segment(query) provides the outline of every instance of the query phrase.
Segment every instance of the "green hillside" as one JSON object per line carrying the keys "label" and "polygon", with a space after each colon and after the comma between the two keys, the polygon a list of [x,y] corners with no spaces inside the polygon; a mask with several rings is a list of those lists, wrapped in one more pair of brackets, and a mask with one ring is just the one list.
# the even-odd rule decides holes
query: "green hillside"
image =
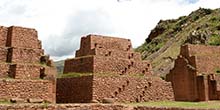
{"label": "green hillside", "polygon": [[220,9],[215,9],[215,10],[200,8],[187,16],[183,16],[178,18],[179,19],[164,20],[160,20],[156,27],[153,29],[147,38],[144,44],[143,44],[137,48],[136,49],[137,52],[141,52],[142,56],[143,59],[148,60],[152,63],[153,69],[156,74],[160,75],[164,75],[169,72],[169,70],[173,67],[174,63],[174,61],[179,53],[180,49],[180,45],[187,43],[194,44],[216,45],[220,45]]}
{"label": "green hillside", "polygon": [[64,65],[64,60],[62,60],[54,62],[55,65],[57,69],[58,74],[63,73]]}

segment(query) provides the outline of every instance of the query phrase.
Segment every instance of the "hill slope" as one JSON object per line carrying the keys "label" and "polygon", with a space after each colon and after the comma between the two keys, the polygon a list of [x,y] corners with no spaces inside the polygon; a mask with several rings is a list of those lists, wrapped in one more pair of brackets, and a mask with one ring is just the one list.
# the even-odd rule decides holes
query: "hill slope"
{"label": "hill slope", "polygon": [[142,54],[142,58],[151,62],[153,66],[153,69],[155,73],[160,75],[164,75],[169,72],[169,70],[173,67],[174,63],[174,59],[176,59],[178,54],[179,54],[180,48],[181,45],[186,43],[197,44],[216,45],[220,45],[220,9],[215,9],[215,10],[200,8],[187,16],[183,16],[178,18],[179,19],[165,20],[161,20],[157,25],[151,32],[144,44],[143,44],[136,49],[137,52],[141,52]]}
{"label": "hill slope", "polygon": [[58,74],[62,74],[63,73],[64,65],[64,60],[62,60],[54,62],[55,65],[57,69]]}

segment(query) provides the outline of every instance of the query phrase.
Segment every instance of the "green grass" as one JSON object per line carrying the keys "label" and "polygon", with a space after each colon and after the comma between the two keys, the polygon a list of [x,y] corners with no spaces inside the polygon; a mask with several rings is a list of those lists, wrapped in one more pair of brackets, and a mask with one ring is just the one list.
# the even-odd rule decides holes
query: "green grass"
{"label": "green grass", "polygon": [[216,34],[213,34],[209,39],[208,44],[209,42],[209,45],[219,46],[220,44],[220,35]]}
{"label": "green grass", "polygon": [[0,104],[11,104],[11,102],[7,100],[3,99],[0,99]]}
{"label": "green grass", "polygon": [[215,72],[217,73],[215,74],[220,74],[220,68],[216,68]]}
{"label": "green grass", "polygon": [[123,77],[124,76],[129,77],[142,78],[146,78],[144,76],[146,75],[142,74],[129,74],[121,75],[117,73],[78,73],[72,72],[74,73],[68,73],[60,74],[56,77],[59,78],[71,78],[76,77],[89,76],[96,75],[94,76],[105,77]]}
{"label": "green grass", "polygon": [[78,77],[87,76],[91,76],[93,74],[91,73],[64,73],[66,74],[62,74],[56,77],[59,78],[69,78]]}
{"label": "green grass", "polygon": [[218,108],[219,110],[220,106],[220,101],[216,101],[200,102],[187,102],[171,101],[160,101],[156,102],[151,102],[135,103],[130,103],[127,105],[136,106],[143,106],[158,107],[173,107],[188,108]]}

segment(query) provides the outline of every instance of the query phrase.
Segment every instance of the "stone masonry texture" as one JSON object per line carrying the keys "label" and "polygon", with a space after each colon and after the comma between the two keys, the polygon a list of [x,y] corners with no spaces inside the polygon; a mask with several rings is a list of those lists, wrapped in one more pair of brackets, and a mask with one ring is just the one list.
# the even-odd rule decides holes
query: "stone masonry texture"
{"label": "stone masonry texture", "polygon": [[49,104],[45,106],[44,104],[0,104],[0,110],[220,110],[218,109],[211,109],[213,108],[208,109],[204,108],[205,109],[199,108],[189,108],[166,107],[159,107],[141,106],[132,106],[116,104]]}
{"label": "stone masonry texture", "polygon": [[67,73],[75,72],[86,73],[104,73],[109,72],[117,74],[139,74],[150,75],[152,74],[151,69],[151,64],[145,61],[141,61],[141,55],[138,53],[133,51],[131,41],[128,39],[118,38],[105,36],[95,35],[89,35],[81,38],[81,42],[80,49],[76,51],[76,58],[71,59],[67,59],[65,62],[64,70],[64,74]]}
{"label": "stone masonry texture", "polygon": [[10,100],[16,98],[22,99],[26,101],[31,99],[35,99],[42,100],[46,102],[55,102],[56,86],[56,80],[55,78],[56,70],[49,59],[49,57],[45,57],[44,51],[41,47],[41,42],[38,38],[37,31],[34,29],[15,26],[8,27],[0,26],[0,100]]}
{"label": "stone masonry texture", "polygon": [[108,99],[112,99],[117,102],[136,102],[155,101],[170,100],[174,100],[174,97],[172,88],[171,83],[165,81],[158,77],[152,77],[151,65],[149,62],[141,60],[141,55],[138,53],[133,51],[131,41],[128,39],[118,38],[105,36],[95,35],[90,35],[81,38],[81,42],[80,49],[76,51],[76,58],[69,59],[65,60],[64,74],[75,74],[80,73],[88,76],[77,77],[67,78],[57,78],[57,103],[71,103],[98,102],[105,102],[102,100]]}
{"label": "stone masonry texture", "polygon": [[92,100],[96,100],[100,102],[107,98],[113,98],[118,102],[141,102],[150,101],[173,100],[174,98],[171,84],[168,82],[166,82],[157,77],[142,77],[120,76],[122,77],[114,76],[99,76],[93,75],[95,76],[87,76],[72,78],[58,78],[57,81],[57,103],[74,103],[91,102]]}
{"label": "stone masonry texture", "polygon": [[175,100],[180,101],[202,101],[215,100],[219,100],[220,98],[219,79],[219,74],[218,76],[220,66],[219,61],[220,63],[220,47],[218,46],[193,45],[187,44],[189,45],[183,45],[181,48],[180,54],[176,60],[175,61],[175,65],[174,67],[167,76],[167,80],[172,82],[172,84],[174,92]]}

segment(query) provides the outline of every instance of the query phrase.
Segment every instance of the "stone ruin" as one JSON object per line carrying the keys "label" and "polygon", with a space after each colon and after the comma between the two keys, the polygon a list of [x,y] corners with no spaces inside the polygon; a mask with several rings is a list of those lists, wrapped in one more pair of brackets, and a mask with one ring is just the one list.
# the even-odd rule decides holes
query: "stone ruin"
{"label": "stone ruin", "polygon": [[123,75],[124,74],[142,74],[151,75],[151,66],[148,62],[144,61],[141,61],[141,55],[138,53],[133,51],[131,43],[129,39],[125,39],[109,37],[103,36],[89,35],[86,37],[82,37],[81,42],[80,49],[76,51],[76,55],[75,53],[76,58],[70,59],[65,60],[64,73],[76,72],[85,73],[91,72],[89,73],[114,73]]}
{"label": "stone ruin", "polygon": [[37,31],[34,29],[19,27],[15,26],[7,27],[0,26],[0,100],[15,102],[51,102],[55,102],[55,95],[56,91],[55,84],[56,83],[55,76],[56,70],[51,60],[49,60],[49,56],[44,55],[44,51],[41,46],[41,42],[38,39]]}
{"label": "stone ruin", "polygon": [[175,100],[178,101],[201,101],[216,100],[220,100],[220,50],[220,46],[215,46],[197,45],[193,45],[187,44],[189,45],[185,45],[181,46],[181,51],[179,56],[178,57],[175,61],[175,65],[174,67],[167,76],[167,80],[172,82],[172,84],[174,92]]}
{"label": "stone ruin", "polygon": [[102,102],[106,99],[110,99],[114,100],[118,102],[136,102],[166,100],[173,100],[173,93],[171,83],[165,81],[158,77],[152,76],[151,65],[147,62],[141,60],[141,55],[138,53],[133,51],[131,43],[129,39],[118,38],[105,36],[95,35],[90,35],[81,38],[81,42],[80,49],[76,51],[76,58],[65,60],[64,73],[62,74],[76,74],[80,73],[84,76],[79,77],[65,78],[57,78],[57,103],[70,103],[93,102]]}

